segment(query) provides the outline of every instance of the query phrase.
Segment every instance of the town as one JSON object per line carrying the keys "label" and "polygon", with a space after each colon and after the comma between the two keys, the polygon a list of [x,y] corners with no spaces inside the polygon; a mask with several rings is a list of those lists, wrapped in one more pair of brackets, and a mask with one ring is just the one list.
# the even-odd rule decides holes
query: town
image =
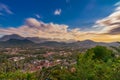
{"label": "town", "polygon": [[[61,48],[61,49],[50,48],[46,47],[40,47],[42,48],[33,49],[25,48],[27,49],[23,48],[25,49],[21,48],[5,48],[0,49],[0,56],[1,62],[4,60],[12,61],[16,63],[20,63],[19,64],[15,66],[19,66],[21,65],[23,67],[21,71],[25,72],[29,71],[30,72],[34,72],[38,70],[42,70],[42,68],[46,67],[44,68],[52,67],[58,65],[64,66],[65,67],[69,67],[71,65],[76,64],[76,59],[77,53],[80,53],[80,50],[74,50],[66,49],[66,50]],[[3,55],[4,57],[1,56]]]}

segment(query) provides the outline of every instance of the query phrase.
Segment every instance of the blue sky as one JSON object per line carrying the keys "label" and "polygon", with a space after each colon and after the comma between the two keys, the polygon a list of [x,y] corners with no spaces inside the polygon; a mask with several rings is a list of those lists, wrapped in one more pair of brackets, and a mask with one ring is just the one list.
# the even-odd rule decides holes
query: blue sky
{"label": "blue sky", "polygon": [[[105,42],[112,41],[119,41],[120,39],[120,32],[117,30],[120,30],[119,24],[118,24],[120,20],[118,18],[120,14],[120,0],[0,0],[0,37],[1,35],[12,34],[18,34],[26,37],[30,36],[35,37],[43,37],[50,38],[48,37],[64,39],[69,39],[82,40],[89,39],[97,41],[107,41]],[[110,37],[106,39],[105,40],[106,37]],[[27,33],[26,30],[26,29],[28,29]],[[117,5],[114,4],[118,3],[117,4]],[[64,34],[64,38],[63,36]],[[101,36],[102,34],[102,38]]]}
{"label": "blue sky", "polygon": [[[9,8],[13,13],[14,14],[8,14],[6,13],[2,16],[0,16],[0,24],[5,27],[12,26],[17,26],[23,24],[23,22],[26,18],[33,17],[37,19],[47,23],[52,22],[59,24],[64,24],[68,25],[72,28],[77,27],[88,27],[94,24],[95,21],[109,15],[113,10],[114,8],[114,4],[120,0],[0,0],[0,3],[7,5]],[[58,10],[61,9],[61,13],[59,15],[55,15],[54,12],[56,10]],[[37,16],[38,14],[40,18],[37,18],[36,14]]]}

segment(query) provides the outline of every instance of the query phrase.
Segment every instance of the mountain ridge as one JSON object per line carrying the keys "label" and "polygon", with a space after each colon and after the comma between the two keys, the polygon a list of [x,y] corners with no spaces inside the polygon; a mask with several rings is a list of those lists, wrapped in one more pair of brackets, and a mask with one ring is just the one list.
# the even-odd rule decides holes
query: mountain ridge
{"label": "mountain ridge", "polygon": [[[33,37],[28,37],[24,38],[26,37],[22,37],[18,35],[13,34],[15,35],[8,35],[4,36],[1,38],[0,39],[0,46],[4,46],[2,47],[7,46],[9,47],[9,45],[12,46],[27,46],[27,47],[35,45],[33,46],[36,47],[44,46],[51,47],[64,47],[79,48],[90,48],[98,45],[105,46],[113,46],[117,47],[120,46],[120,44],[117,42],[106,43],[102,42],[97,42],[90,40],[78,41],[69,43],[63,42],[54,41],[53,39],[53,41],[48,39]],[[36,39],[36,43],[35,41]],[[37,42],[38,40],[38,44]]]}

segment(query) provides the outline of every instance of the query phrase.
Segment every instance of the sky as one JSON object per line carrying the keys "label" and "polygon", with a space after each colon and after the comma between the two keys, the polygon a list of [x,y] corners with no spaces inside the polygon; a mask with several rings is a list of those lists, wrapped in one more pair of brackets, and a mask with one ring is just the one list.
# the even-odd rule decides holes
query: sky
{"label": "sky", "polygon": [[24,37],[34,37],[58,39],[69,40],[84,40],[88,39],[100,42],[107,42],[120,41],[120,0],[0,0],[0,36],[2,36],[12,34],[16,34],[20,35]]}

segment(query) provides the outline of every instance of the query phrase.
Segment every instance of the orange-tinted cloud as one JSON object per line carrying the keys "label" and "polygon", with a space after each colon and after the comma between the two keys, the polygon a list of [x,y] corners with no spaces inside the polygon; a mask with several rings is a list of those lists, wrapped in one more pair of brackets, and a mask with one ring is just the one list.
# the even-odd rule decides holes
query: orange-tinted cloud
{"label": "orange-tinted cloud", "polygon": [[25,20],[25,24],[21,26],[20,26],[17,28],[11,27],[6,29],[4,28],[0,28],[0,33],[1,35],[10,34],[16,34],[26,37],[32,37],[49,38],[54,39],[54,38],[66,40],[83,40],[90,39],[96,41],[109,42],[116,41],[120,41],[120,9],[118,5],[117,6],[117,7],[114,12],[109,15],[108,17],[101,19],[97,21],[96,22],[93,26],[87,29],[79,29],[81,28],[70,29],[69,26],[62,24],[61,25],[52,23],[45,23],[41,21],[39,21],[33,18],[29,18]]}

